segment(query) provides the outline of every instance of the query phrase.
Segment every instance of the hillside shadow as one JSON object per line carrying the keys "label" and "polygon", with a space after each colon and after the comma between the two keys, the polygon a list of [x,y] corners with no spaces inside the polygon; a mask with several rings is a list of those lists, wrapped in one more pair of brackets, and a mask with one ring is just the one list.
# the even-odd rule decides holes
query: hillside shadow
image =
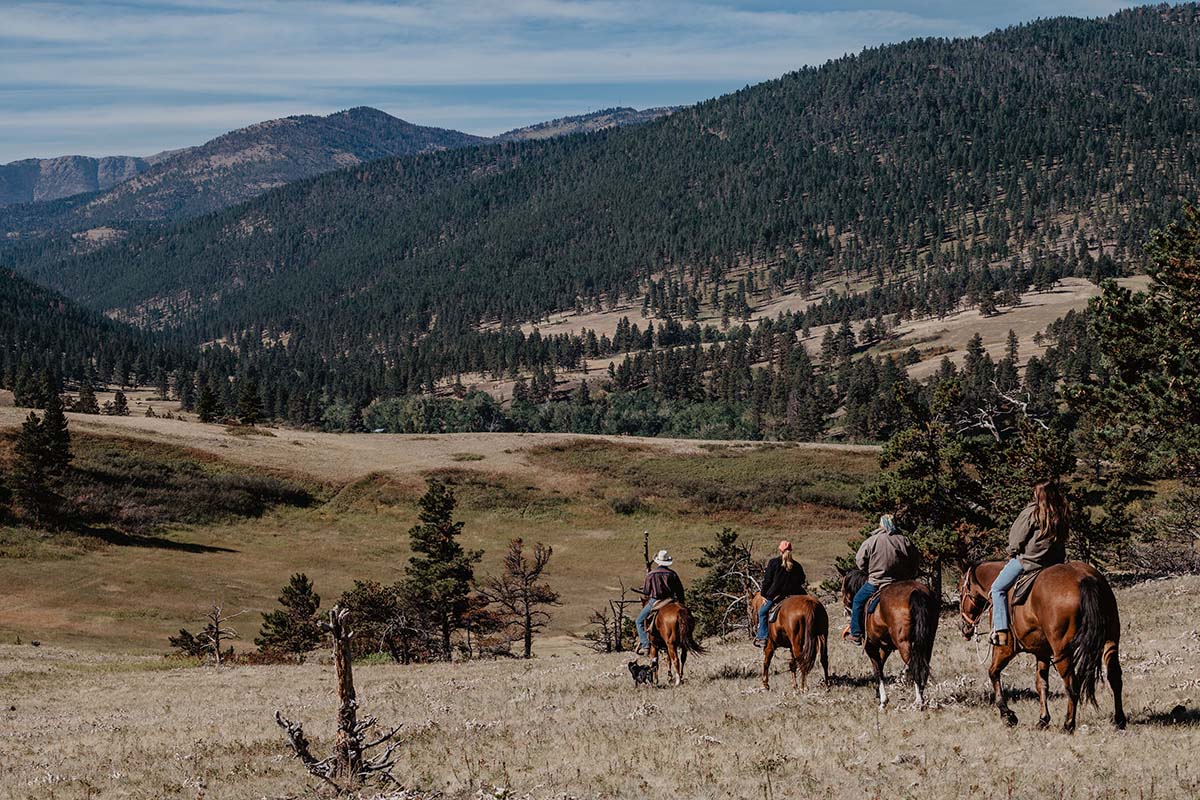
{"label": "hillside shadow", "polygon": [[89,537],[115,546],[160,549],[164,550],[197,554],[210,553],[233,553],[238,551],[231,548],[187,542],[180,542],[157,536],[125,532],[110,528],[88,526],[77,530],[78,535]]}

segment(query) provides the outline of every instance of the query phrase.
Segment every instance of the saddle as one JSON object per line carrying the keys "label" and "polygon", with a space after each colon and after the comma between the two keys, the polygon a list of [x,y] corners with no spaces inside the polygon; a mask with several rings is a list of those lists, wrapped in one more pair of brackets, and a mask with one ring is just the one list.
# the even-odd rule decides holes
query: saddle
{"label": "saddle", "polygon": [[800,596],[802,595],[787,595],[773,605],[768,612],[768,622],[772,624],[776,622],[784,604],[790,597]]}
{"label": "saddle", "polygon": [[1014,585],[1009,589],[1008,600],[1010,608],[1024,604],[1028,598],[1036,579],[1045,568],[1040,568],[1030,572],[1023,572],[1018,578]]}
{"label": "saddle", "polygon": [[878,607],[880,602],[882,592],[884,587],[875,592],[868,600],[865,610],[865,614],[868,615],[873,614]]}
{"label": "saddle", "polygon": [[677,601],[668,598],[655,600],[650,612],[645,619],[643,624],[646,630],[650,631],[658,612],[667,605]]}

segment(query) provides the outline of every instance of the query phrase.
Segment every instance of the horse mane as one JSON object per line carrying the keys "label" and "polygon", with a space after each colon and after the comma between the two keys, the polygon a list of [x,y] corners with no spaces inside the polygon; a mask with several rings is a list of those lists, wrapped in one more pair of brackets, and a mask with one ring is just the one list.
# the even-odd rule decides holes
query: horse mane
{"label": "horse mane", "polygon": [[844,583],[845,591],[852,595],[856,594],[867,581],[867,574],[862,570],[856,567],[851,569],[844,574]]}

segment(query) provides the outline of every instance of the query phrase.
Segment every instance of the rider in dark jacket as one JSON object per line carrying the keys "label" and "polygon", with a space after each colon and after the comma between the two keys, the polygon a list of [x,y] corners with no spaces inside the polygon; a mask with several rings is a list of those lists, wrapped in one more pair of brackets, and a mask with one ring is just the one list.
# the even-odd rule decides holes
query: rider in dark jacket
{"label": "rider in dark jacket", "polygon": [[768,634],[768,619],[771,609],[788,596],[807,594],[806,575],[801,565],[793,560],[791,542],[782,539],[778,547],[780,555],[773,558],[768,562],[764,576],[761,593],[765,601],[759,608],[756,645],[761,646],[765,644]]}
{"label": "rider in dark jacket", "polygon": [[680,603],[685,602],[685,591],[679,576],[671,567],[673,560],[666,549],[658,551],[653,561],[654,566],[646,575],[642,591],[646,601],[635,622],[635,627],[639,637],[638,654],[643,655],[650,649],[649,634],[645,627],[645,622],[656,603],[661,600],[672,599]]}

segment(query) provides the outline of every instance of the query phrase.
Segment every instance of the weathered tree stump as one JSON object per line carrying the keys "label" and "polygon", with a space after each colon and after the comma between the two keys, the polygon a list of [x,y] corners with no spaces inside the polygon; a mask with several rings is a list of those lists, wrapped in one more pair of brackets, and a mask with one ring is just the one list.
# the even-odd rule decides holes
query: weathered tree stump
{"label": "weathered tree stump", "polygon": [[[336,787],[340,791],[350,791],[372,780],[397,783],[390,772],[395,762],[393,754],[400,744],[392,741],[400,729],[399,725],[373,741],[364,742],[364,736],[377,722],[374,717],[367,717],[360,723],[357,717],[358,706],[353,680],[351,643],[353,634],[346,626],[348,611],[336,605],[322,626],[330,634],[333,641],[336,682],[339,706],[333,755],[321,760],[314,755],[301,723],[288,720],[278,709],[275,714],[276,722],[283,730],[294,753],[309,773]],[[367,755],[370,750],[386,744],[386,749],[374,758]]]}

